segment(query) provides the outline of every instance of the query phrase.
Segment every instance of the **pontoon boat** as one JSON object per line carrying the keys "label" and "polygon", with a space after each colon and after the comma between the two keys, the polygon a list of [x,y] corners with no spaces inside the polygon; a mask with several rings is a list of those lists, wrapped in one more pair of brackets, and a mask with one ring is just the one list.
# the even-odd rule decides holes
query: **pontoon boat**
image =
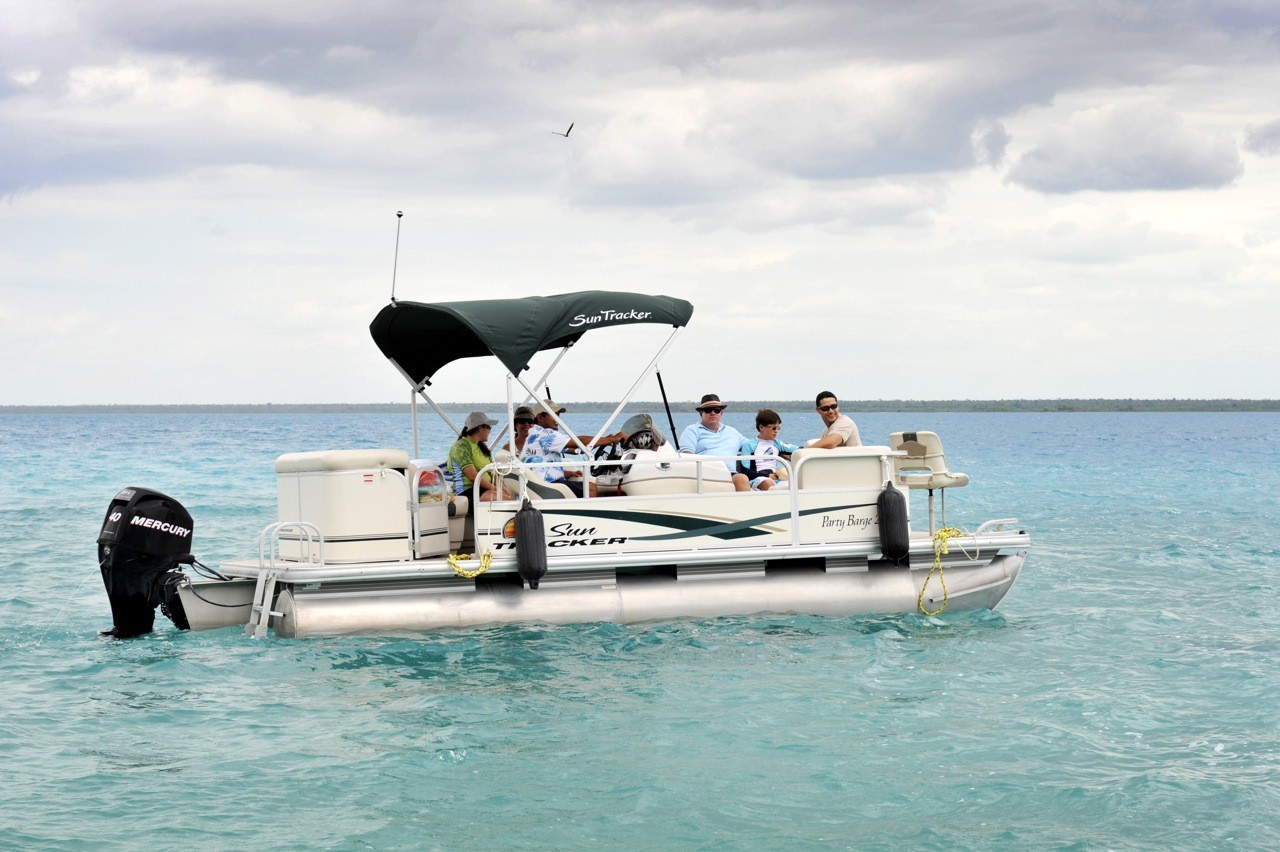
{"label": "pontoon boat", "polygon": [[[260,534],[257,557],[224,562],[215,571],[189,572],[191,518],[174,501],[143,489],[126,489],[111,504],[99,544],[119,634],[146,632],[156,602],[180,625],[197,630],[239,625],[254,636],[302,637],[429,630],[515,622],[630,622],[770,613],[845,615],[994,608],[1010,590],[1026,558],[1030,539],[1013,518],[992,519],[967,532],[945,526],[945,491],[968,484],[968,476],[948,470],[938,435],[922,430],[893,433],[885,445],[799,450],[781,465],[787,488],[735,493],[728,472],[737,459],[680,454],[660,426],[646,416],[627,420],[628,439],[611,459],[594,445],[582,446],[582,476],[598,486],[600,497],[578,498],[562,486],[546,484],[536,467],[502,454],[484,472],[502,478],[514,499],[484,502],[474,493],[455,494],[440,464],[445,448],[420,451],[418,429],[420,399],[459,434],[449,415],[426,391],[436,373],[462,357],[496,357],[507,370],[506,433],[518,405],[541,405],[538,391],[583,334],[643,323],[671,330],[598,434],[606,434],[623,415],[633,394],[657,364],[692,316],[692,304],[672,297],[593,291],[543,297],[440,303],[391,302],[371,322],[372,338],[411,386],[412,448],[336,449],[286,454],[276,461],[278,519]],[[928,529],[910,516],[910,491],[928,491]],[[528,364],[543,350],[559,350],[545,374],[534,380]],[[942,503],[942,522],[935,523],[935,495]],[[560,429],[575,435],[552,410]]]}

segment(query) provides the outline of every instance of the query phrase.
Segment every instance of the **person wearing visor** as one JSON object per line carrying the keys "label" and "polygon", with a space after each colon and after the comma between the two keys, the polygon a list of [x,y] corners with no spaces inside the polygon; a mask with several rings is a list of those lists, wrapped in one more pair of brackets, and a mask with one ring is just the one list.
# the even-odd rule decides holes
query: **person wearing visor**
{"label": "person wearing visor", "polygon": [[816,409],[826,427],[821,437],[811,444],[809,448],[822,449],[862,446],[859,432],[853,420],[846,415],[841,414],[836,396],[831,391],[822,391],[816,397]]}
{"label": "person wearing visor", "polygon": [[[480,470],[492,463],[492,455],[487,444],[492,428],[497,422],[479,411],[473,411],[467,417],[458,439],[450,449],[448,464],[457,492],[473,497],[473,488]],[[511,499],[499,481],[495,481],[493,474],[489,472],[480,481],[479,500],[486,501]]]}
{"label": "person wearing visor", "polygon": [[[519,458],[526,463],[547,463],[548,467],[541,467],[534,469],[546,482],[563,484],[581,498],[584,494],[580,471],[568,476],[563,466],[565,453],[577,451],[579,446],[573,442],[573,437],[556,428],[558,424],[550,412],[561,414],[567,410],[548,399],[543,401],[542,407],[535,416],[533,425],[528,429]],[[608,446],[625,440],[627,436],[621,431],[598,439],[593,436],[578,436],[577,441],[583,446],[590,446],[594,440],[597,446]],[[595,481],[590,483],[587,493],[591,498],[599,496]]]}
{"label": "person wearing visor", "polygon": [[[701,416],[700,421],[689,426],[682,432],[678,445],[681,453],[731,457],[737,456],[745,439],[738,430],[723,423],[723,416],[726,406],[716,394],[706,394],[695,409]],[[736,461],[730,460],[725,462],[732,475],[732,481],[736,491],[751,491],[748,476],[736,471]]]}

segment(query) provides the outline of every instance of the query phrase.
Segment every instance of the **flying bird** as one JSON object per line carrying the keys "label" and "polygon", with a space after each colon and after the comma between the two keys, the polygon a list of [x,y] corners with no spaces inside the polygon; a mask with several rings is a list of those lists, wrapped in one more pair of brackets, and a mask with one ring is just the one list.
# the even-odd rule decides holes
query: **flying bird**
{"label": "flying bird", "polygon": [[559,135],[563,136],[567,138],[572,129],[573,129],[574,123],[570,123],[569,129],[562,133],[558,131],[551,131],[555,135]]}

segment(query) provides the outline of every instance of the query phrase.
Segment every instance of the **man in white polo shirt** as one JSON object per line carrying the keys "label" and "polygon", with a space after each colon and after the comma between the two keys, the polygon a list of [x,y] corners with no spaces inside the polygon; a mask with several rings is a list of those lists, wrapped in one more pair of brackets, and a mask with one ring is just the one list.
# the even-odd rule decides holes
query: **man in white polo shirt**
{"label": "man in white polo shirt", "polygon": [[840,413],[838,400],[831,391],[823,391],[816,396],[816,409],[825,424],[825,428],[820,438],[809,446],[810,448],[823,449],[858,446],[862,445],[857,427],[851,418]]}

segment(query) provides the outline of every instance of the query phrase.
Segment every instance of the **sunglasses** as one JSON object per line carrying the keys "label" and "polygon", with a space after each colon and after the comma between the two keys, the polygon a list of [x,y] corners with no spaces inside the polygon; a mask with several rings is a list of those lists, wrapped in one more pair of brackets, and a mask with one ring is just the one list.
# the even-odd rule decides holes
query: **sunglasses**
{"label": "sunglasses", "polygon": [[515,421],[516,425],[532,425],[535,421],[531,419],[521,418],[517,418]]}
{"label": "sunglasses", "polygon": [[723,407],[705,407],[700,409],[699,409],[702,413],[709,414],[721,414],[726,409]]}
{"label": "sunglasses", "polygon": [[782,424],[778,423],[773,424],[766,424],[759,428],[780,430]]}
{"label": "sunglasses", "polygon": [[839,403],[820,406],[818,406],[818,410],[823,412],[827,412],[837,410],[839,409]]}

